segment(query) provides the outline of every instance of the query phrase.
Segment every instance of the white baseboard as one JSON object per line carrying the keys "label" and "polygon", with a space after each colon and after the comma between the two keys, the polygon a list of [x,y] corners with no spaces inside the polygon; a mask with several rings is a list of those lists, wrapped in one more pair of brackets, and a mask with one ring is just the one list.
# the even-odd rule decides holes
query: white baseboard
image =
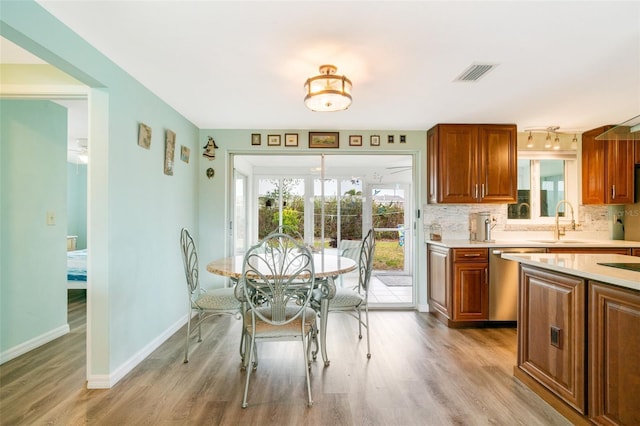
{"label": "white baseboard", "polygon": [[134,355],[108,375],[94,375],[88,374],[87,381],[87,389],[107,389],[112,387],[125,376],[130,372],[141,362],[160,346],[186,323],[187,319],[186,314],[177,321]]}
{"label": "white baseboard", "polygon": [[34,349],[58,338],[70,332],[70,328],[68,324],[64,324],[43,334],[18,345],[5,351],[0,354],[0,364],[2,364],[28,352]]}
{"label": "white baseboard", "polygon": [[429,308],[428,304],[422,305],[423,304],[419,304],[417,307],[418,311],[424,313],[429,312]]}

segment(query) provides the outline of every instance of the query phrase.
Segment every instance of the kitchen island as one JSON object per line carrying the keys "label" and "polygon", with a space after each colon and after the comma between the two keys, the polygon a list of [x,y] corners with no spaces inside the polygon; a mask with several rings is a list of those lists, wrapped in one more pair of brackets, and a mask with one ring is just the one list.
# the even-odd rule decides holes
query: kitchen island
{"label": "kitchen island", "polygon": [[575,424],[640,424],[640,364],[638,355],[640,351],[640,272],[601,264],[623,264],[628,268],[640,267],[640,258],[625,255],[603,254],[548,253],[524,254],[502,254],[505,259],[520,263],[518,306],[518,352],[514,375],[548,402]]}

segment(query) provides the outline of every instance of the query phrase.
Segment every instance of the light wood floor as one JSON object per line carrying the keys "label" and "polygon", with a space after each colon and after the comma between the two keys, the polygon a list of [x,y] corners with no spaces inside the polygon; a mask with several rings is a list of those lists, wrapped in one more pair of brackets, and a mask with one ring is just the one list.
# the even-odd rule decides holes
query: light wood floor
{"label": "light wood floor", "polygon": [[514,329],[448,329],[429,315],[410,311],[376,311],[371,313],[372,333],[372,358],[367,361],[365,340],[358,341],[355,320],[342,314],[330,317],[328,347],[331,365],[325,369],[320,359],[312,365],[313,407],[306,407],[304,369],[300,344],[285,342],[264,344],[260,349],[260,366],[252,377],[248,409],[241,408],[245,372],[240,371],[238,351],[240,322],[231,318],[220,317],[209,322],[204,329],[204,342],[192,346],[191,362],[183,364],[184,329],[174,335],[113,388],[108,390],[87,390],[85,386],[85,306],[83,296],[70,300],[69,311],[71,333],[0,367],[0,424],[5,425],[131,425],[234,424],[324,425],[569,425],[562,416],[512,377],[516,335]]}

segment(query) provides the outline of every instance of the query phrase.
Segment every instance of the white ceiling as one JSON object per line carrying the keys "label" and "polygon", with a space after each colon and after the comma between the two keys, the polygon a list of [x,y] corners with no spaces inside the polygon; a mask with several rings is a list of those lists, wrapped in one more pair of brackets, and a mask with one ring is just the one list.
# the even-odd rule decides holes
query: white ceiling
{"label": "white ceiling", "polygon": [[[425,130],[439,122],[494,122],[518,124],[520,130],[556,125],[563,130],[584,130],[629,119],[640,113],[640,2],[582,1],[527,2],[443,1],[322,2],[308,1],[52,1],[40,0],[40,4],[200,128],[376,130]],[[333,113],[312,113],[303,104],[303,83],[324,63],[333,64],[353,81],[353,104],[348,111]],[[461,83],[452,81],[472,63],[498,63],[498,67],[476,83]]]}

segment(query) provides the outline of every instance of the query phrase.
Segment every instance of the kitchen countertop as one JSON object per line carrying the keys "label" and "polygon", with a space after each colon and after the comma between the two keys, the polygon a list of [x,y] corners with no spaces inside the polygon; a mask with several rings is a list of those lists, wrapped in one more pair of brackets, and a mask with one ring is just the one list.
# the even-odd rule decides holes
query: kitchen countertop
{"label": "kitchen countertop", "polygon": [[601,282],[640,291],[640,272],[600,265],[596,263],[640,263],[640,257],[611,254],[571,254],[567,253],[557,254],[550,254],[534,253],[530,254],[518,253],[503,253],[502,258],[545,269]]}
{"label": "kitchen countertop", "polygon": [[555,241],[551,238],[546,239],[542,238],[532,239],[530,240],[523,239],[513,240],[496,240],[488,242],[480,241],[472,241],[464,239],[454,239],[438,241],[427,240],[425,243],[450,248],[502,248],[506,247],[521,248],[546,248],[555,247],[608,248],[640,248],[640,241],[612,240],[583,240],[568,238],[563,240]]}

